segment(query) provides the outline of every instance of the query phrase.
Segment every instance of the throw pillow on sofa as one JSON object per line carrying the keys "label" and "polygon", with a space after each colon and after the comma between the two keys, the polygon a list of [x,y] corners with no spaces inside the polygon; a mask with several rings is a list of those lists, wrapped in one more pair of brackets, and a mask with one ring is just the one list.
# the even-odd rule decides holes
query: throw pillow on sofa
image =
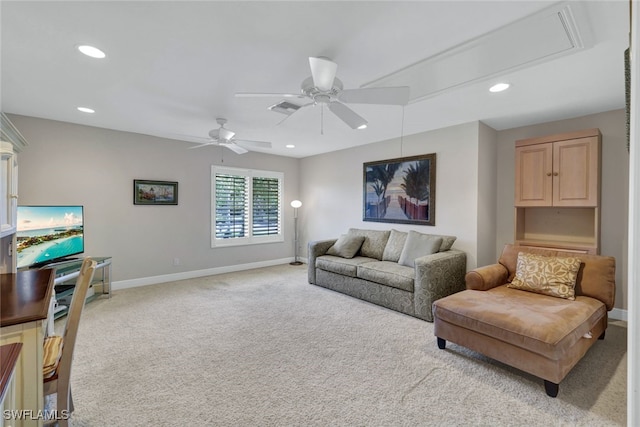
{"label": "throw pillow on sofa", "polygon": [[400,257],[398,263],[410,267],[415,267],[415,259],[427,255],[433,254],[439,251],[442,243],[442,237],[438,237],[431,235],[424,234],[413,231],[409,231],[405,244]]}
{"label": "throw pillow on sofa", "polygon": [[341,235],[333,246],[332,246],[327,250],[327,254],[337,256],[348,259],[353,258],[360,249],[366,237],[350,234],[345,235]]}
{"label": "throw pillow on sofa", "polygon": [[384,249],[382,259],[383,261],[398,262],[405,244],[408,233],[399,231],[394,229],[391,229],[388,241]]}
{"label": "throw pillow on sofa", "polygon": [[364,241],[360,249],[360,255],[378,260],[382,260],[383,252],[388,240],[390,234],[390,230],[370,230],[351,228],[349,228],[347,235],[364,236]]}
{"label": "throw pillow on sofa", "polygon": [[573,257],[550,257],[528,253],[520,252],[517,259],[516,272],[514,279],[507,287],[566,299],[575,300],[575,287],[577,276],[581,263],[580,259]]}

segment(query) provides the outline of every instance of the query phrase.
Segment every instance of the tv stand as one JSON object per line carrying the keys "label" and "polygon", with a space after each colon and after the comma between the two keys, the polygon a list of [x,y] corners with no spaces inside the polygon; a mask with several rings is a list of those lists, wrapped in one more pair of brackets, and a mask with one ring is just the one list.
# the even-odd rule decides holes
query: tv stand
{"label": "tv stand", "polygon": [[[56,301],[51,311],[56,319],[67,314],[68,309],[56,309],[65,304],[68,308],[75,288],[75,283],[80,271],[83,259],[79,258],[73,259],[60,260],[46,265],[42,269],[49,268],[54,270],[54,281],[55,297]],[[97,262],[96,269],[96,273],[88,291],[86,299],[87,302],[95,298],[100,295],[107,295],[111,298],[111,269],[112,257],[90,257]],[[96,294],[95,289],[96,285],[100,287],[100,293]],[[99,269],[102,273],[95,279]]]}

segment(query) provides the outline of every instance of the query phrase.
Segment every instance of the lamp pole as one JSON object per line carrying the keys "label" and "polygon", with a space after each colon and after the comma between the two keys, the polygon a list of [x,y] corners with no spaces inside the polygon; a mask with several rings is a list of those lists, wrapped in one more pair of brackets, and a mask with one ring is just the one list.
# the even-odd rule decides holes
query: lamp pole
{"label": "lamp pole", "polygon": [[294,261],[289,264],[292,265],[302,265],[303,263],[298,260],[298,224],[297,226],[298,218],[298,208],[302,206],[302,202],[298,200],[292,200],[291,205],[294,209]]}

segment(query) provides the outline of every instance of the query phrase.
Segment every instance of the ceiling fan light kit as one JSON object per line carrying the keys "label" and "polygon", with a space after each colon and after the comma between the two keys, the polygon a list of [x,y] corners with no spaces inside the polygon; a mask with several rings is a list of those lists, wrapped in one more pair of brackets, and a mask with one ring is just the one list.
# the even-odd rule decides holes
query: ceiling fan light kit
{"label": "ceiling fan light kit", "polygon": [[305,107],[318,105],[322,106],[326,105],[331,112],[346,124],[353,129],[361,130],[367,127],[368,122],[345,104],[353,103],[360,104],[395,105],[402,106],[407,105],[410,95],[409,86],[344,89],[341,79],[336,78],[337,64],[326,57],[309,57],[311,76],[302,81],[300,94],[280,93],[236,93],[236,97],[274,97],[308,99],[309,103],[301,105],[284,100],[268,107],[269,110],[290,116]]}

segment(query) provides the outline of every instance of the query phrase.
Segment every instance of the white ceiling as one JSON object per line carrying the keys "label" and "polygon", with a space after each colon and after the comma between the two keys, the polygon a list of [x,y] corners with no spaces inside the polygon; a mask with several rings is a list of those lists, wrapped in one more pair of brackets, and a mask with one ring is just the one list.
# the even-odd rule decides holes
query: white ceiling
{"label": "white ceiling", "polygon": [[[217,127],[215,117],[225,117],[237,138],[270,141],[274,147],[264,152],[295,157],[303,157],[480,119],[497,130],[624,108],[623,50],[628,46],[628,1],[585,1],[571,4],[585,16],[580,27],[588,42],[585,50],[455,88],[404,107],[395,106],[349,105],[370,123],[364,131],[354,131],[327,111],[324,115],[324,135],[320,135],[320,107],[304,108],[279,125],[284,116],[266,109],[282,98],[235,98],[235,92],[298,92],[302,81],[310,75],[308,56],[327,56],[338,64],[337,74],[346,88],[356,88],[554,5],[551,1],[340,1],[320,2],[168,1],[108,2],[86,1],[1,1],[1,108],[5,112],[189,141],[177,135],[207,136],[209,130]],[[74,47],[79,44],[91,44],[105,51],[108,57],[100,61],[83,56]],[[513,88],[499,94],[490,94],[487,87],[496,80],[508,80]],[[520,40],[513,40],[503,56],[527,48]],[[93,115],[77,112],[76,106],[89,106],[97,111]],[[296,144],[296,149],[286,149],[285,144]],[[221,147],[206,147],[213,152]]]}

